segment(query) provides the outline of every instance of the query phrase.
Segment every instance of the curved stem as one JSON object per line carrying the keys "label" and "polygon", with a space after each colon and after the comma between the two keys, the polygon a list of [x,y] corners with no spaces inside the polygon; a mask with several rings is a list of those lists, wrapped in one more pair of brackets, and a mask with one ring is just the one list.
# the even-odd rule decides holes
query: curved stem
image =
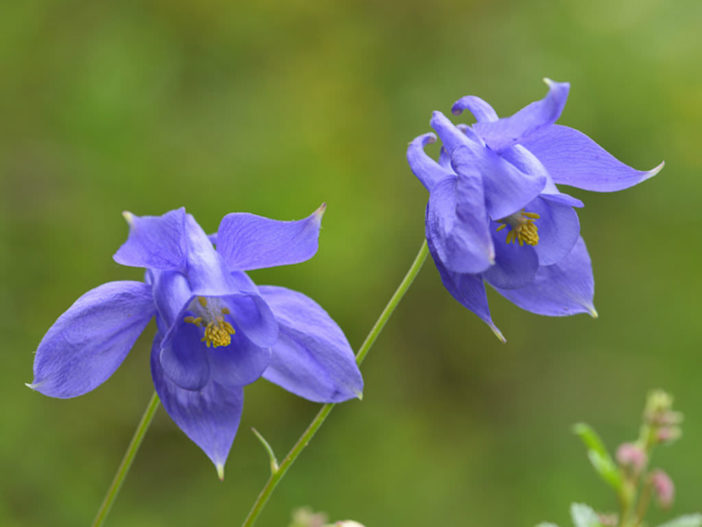
{"label": "curved stem", "polygon": [[124,480],[130,469],[135,456],[159,406],[159,399],[155,391],[154,392],[138,425],[110,486],[107,492],[92,524],[92,527],[98,527],[102,525],[106,518],[114,501],[118,494]]}
{"label": "curved stem", "polygon": [[[251,527],[263,509],[275,488],[293,463],[305,448],[336,405],[332,403],[326,403],[322,407],[281,463],[277,471],[273,472],[264,486],[241,527]],[[404,296],[422,267],[428,255],[428,246],[425,240],[408,271],[376,321],[357,353],[356,362],[360,365],[363,361],[397,306]]]}

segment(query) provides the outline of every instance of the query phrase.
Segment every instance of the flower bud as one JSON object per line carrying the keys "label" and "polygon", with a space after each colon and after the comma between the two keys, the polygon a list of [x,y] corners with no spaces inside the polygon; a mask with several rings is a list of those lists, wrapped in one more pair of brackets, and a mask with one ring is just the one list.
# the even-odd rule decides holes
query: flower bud
{"label": "flower bud", "polygon": [[617,514],[612,513],[608,514],[600,513],[598,516],[600,524],[604,527],[616,527],[619,522]]}
{"label": "flower bud", "polygon": [[357,522],[351,520],[348,520],[344,521],[340,521],[333,524],[333,527],[364,527],[363,525]]}
{"label": "flower bud", "polygon": [[617,461],[624,467],[631,467],[635,473],[639,473],[645,466],[647,462],[647,457],[642,448],[635,444],[631,443],[624,443],[617,448],[616,457]]}
{"label": "flower bud", "polygon": [[668,426],[660,428],[656,432],[656,438],[657,442],[662,443],[670,443],[680,438],[682,432],[680,428],[676,426]]}
{"label": "flower bud", "polygon": [[650,478],[651,483],[659,504],[663,508],[668,508],[672,505],[674,497],[674,485],[671,479],[664,471],[657,469],[651,473]]}

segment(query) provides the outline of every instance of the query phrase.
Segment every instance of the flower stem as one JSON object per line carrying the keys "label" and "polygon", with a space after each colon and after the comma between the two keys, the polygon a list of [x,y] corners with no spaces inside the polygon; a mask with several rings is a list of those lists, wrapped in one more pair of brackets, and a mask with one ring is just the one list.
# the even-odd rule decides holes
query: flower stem
{"label": "flower stem", "polygon": [[[275,488],[290,467],[308,444],[335,406],[335,403],[327,403],[322,407],[281,463],[277,471],[273,472],[264,486],[241,527],[251,527],[259,516]],[[428,255],[428,247],[426,241],[424,241],[411,266],[370,331],[356,355],[356,362],[360,365],[365,358],[397,306],[403,298],[421,269]]]}
{"label": "flower stem", "polygon": [[98,527],[102,525],[106,518],[110,510],[112,505],[118,494],[124,480],[130,469],[135,456],[159,406],[159,399],[155,391],[154,392],[140,421],[109,488],[92,524],[92,527]]}

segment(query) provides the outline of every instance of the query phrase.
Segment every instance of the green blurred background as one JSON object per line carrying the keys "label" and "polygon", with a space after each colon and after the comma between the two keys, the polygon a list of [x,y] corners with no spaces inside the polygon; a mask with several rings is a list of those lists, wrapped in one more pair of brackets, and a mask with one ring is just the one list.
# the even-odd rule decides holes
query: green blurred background
{"label": "green blurred background", "polygon": [[[699,0],[391,2],[248,2],[163,0],[112,2],[9,0],[0,7],[0,321],[4,348],[0,378],[0,526],[88,526],[152,390],[147,360],[152,326],[117,373],[95,392],[71,401],[51,400],[27,389],[35,348],[48,327],[81,293],[108,280],[139,279],[141,272],[116,265],[110,257],[128,233],[121,211],[155,215],[183,205],[210,231],[228,211],[249,211],[281,219],[303,218],[324,201],[328,203],[318,256],[306,264],[252,273],[259,283],[281,284],[305,292],[327,308],[357,347],[408,267],[422,239],[426,193],[405,164],[407,141],[427,130],[432,109],[447,110],[462,94],[482,95],[504,116],[545,95],[544,76],[572,82],[571,97],[560,122],[584,131],[625,162],[645,170],[665,159],[667,168],[652,181],[618,194],[573,193],[587,202],[580,222],[594,262],[599,318],[550,319],[523,312],[494,293],[490,298],[494,319],[510,341],[505,346],[442,288],[435,268],[428,263],[364,365],[365,398],[339,407],[279,488],[260,521],[261,526],[286,526],[292,508],[308,504],[337,518],[351,517],[369,526],[532,525],[545,518],[567,526],[568,503],[579,499],[605,510],[616,505],[592,472],[570,424],[583,419],[598,428],[611,448],[634,436],[647,389],[661,386],[674,393],[687,418],[683,440],[657,457],[679,486],[675,513],[702,508],[702,386],[699,381],[701,261],[702,121],[702,4]],[[316,406],[262,381],[249,387],[241,426],[221,484],[208,460],[160,410],[107,525],[117,527],[239,525],[267,476],[267,459],[249,429],[255,425],[282,455],[316,411]]]}

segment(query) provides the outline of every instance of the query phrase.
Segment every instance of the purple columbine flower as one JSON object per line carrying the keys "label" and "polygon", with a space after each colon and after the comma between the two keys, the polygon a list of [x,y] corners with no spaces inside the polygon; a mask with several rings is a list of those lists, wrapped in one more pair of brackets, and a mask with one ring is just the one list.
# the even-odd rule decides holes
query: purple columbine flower
{"label": "purple columbine flower", "polygon": [[583,133],[568,127],[554,124],[560,115],[567,99],[569,84],[545,80],[550,90],[544,99],[530,104],[512,116],[500,119],[488,103],[475,96],[463,97],[453,105],[452,112],[457,115],[468,109],[478,121],[471,126],[455,125],[440,112],[435,112],[430,123],[443,143],[438,163],[424,152],[424,147],[437,139],[433,133],[423,134],[410,143],[407,156],[412,171],[430,193],[426,214],[426,235],[430,251],[446,288],[462,304],[486,322],[500,339],[505,339],[491,319],[484,282],[521,308],[542,315],[563,316],[586,312],[596,316],[593,303],[594,287],[590,258],[580,232],[578,217],[573,207],[583,207],[582,201],[558,191],[557,183],[593,191],[610,192],[630,187],[657,174],[664,164],[649,171],[638,171],[617,160]]}
{"label": "purple columbine flower", "polygon": [[285,222],[245,213],[228,214],[222,219],[217,234],[208,236],[184,207],[158,217],[125,215],[130,227],[129,237],[113,257],[121,265],[146,268],[145,282],[127,281],[105,283],[83,295],[54,323],[41,342],[35,355],[33,389],[51,397],[70,398],[89,392],[107,380],[120,365],[150,320],[155,316],[158,330],[151,351],[151,369],[155,388],[166,410],[175,422],[213,461],[220,476],[239,424],[243,402],[243,387],[261,377],[314,402],[339,402],[360,396],[364,385],[349,344],[341,329],[318,304],[301,293],[277,286],[256,286],[244,271],[303,262],[316,254],[324,205],[304,220]]}

